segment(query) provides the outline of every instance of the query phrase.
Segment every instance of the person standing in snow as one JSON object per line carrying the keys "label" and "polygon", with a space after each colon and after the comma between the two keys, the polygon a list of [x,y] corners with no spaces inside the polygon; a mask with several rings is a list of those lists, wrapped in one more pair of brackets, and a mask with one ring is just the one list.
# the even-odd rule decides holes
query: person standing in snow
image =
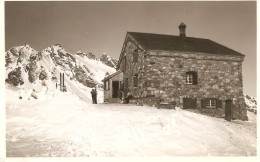
{"label": "person standing in snow", "polygon": [[92,103],[95,104],[95,90],[93,88],[90,93],[91,93],[92,99]]}
{"label": "person standing in snow", "polygon": [[97,103],[97,92],[96,87],[94,90],[95,94],[94,92],[95,97],[94,100],[96,105]]}
{"label": "person standing in snow", "polygon": [[130,99],[132,99],[132,95],[130,91],[128,91],[128,92],[125,99],[127,101],[124,101],[128,104]]}

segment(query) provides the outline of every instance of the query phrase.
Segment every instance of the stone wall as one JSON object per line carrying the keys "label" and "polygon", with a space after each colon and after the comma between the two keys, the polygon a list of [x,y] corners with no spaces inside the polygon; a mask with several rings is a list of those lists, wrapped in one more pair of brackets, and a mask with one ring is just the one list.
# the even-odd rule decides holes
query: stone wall
{"label": "stone wall", "polygon": [[[143,92],[142,85],[143,82],[145,82],[144,77],[144,60],[145,56],[144,49],[133,39],[132,39],[129,37],[126,42],[124,50],[122,55],[122,59],[119,68],[123,73],[124,74],[123,77],[124,85],[127,79],[128,81],[128,89],[125,89],[125,91],[128,91],[129,90],[135,99],[141,98],[140,97]],[[135,74],[138,74],[138,87],[134,87],[133,79]],[[134,53],[136,49],[138,49],[137,54],[138,52],[138,61],[136,62],[133,61],[133,53]],[[125,86],[124,86],[125,88],[127,87]]]}
{"label": "stone wall", "polygon": [[[145,74],[144,79],[145,81],[143,86],[144,94],[142,97],[149,96],[154,96],[155,99],[151,100],[147,99],[141,99],[138,101],[142,104],[146,104],[158,106],[158,101],[166,103],[176,102],[176,105],[182,107],[183,103],[183,98],[197,98],[197,107],[201,113],[219,117],[224,117],[225,100],[229,99],[233,99],[233,119],[237,119],[246,120],[246,112],[243,94],[242,73],[242,65],[243,57],[219,55],[214,55],[199,53],[173,53],[161,51],[147,51],[148,54],[145,58]],[[201,100],[206,98],[216,98],[222,101],[222,108],[209,109],[201,108]],[[192,85],[186,84],[186,71],[195,71],[198,75],[198,85]]]}
{"label": "stone wall", "polygon": [[[141,105],[146,105],[158,107],[163,104],[168,103],[181,107],[183,106],[183,98],[197,98],[197,111],[203,114],[218,117],[223,117],[225,112],[225,100],[229,99],[233,99],[233,119],[247,120],[245,104],[243,95],[242,72],[242,63],[245,57],[241,56],[215,55],[212,54],[198,53],[170,52],[166,51],[145,50],[133,39],[129,36],[125,42],[121,57],[119,64],[119,69],[124,73],[124,82],[128,77],[128,89],[132,94],[135,100],[134,103]],[[201,100],[206,98],[215,98],[222,101],[222,108],[209,109],[201,108]],[[193,71],[197,72],[198,78],[198,84],[194,85],[186,85],[186,72]],[[138,73],[138,87],[133,87],[133,76]],[[135,49],[138,49],[138,62],[133,62],[133,53]]]}

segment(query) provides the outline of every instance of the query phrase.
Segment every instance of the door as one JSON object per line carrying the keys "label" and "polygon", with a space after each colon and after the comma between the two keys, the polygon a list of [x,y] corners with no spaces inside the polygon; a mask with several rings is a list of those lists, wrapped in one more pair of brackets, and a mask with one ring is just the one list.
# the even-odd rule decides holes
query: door
{"label": "door", "polygon": [[112,81],[112,98],[118,98],[119,96],[119,81]]}
{"label": "door", "polygon": [[232,117],[232,100],[226,100],[225,103],[225,120],[230,121],[231,121]]}

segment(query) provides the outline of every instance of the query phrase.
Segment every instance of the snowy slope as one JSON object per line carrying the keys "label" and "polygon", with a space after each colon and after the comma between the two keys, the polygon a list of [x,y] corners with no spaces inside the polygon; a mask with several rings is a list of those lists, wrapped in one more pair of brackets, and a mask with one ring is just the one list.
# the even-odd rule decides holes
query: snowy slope
{"label": "snowy slope", "polygon": [[115,156],[199,156],[256,156],[256,114],[249,112],[249,121],[236,121],[228,122],[223,119],[210,117],[182,110],[177,108],[176,110],[158,109],[150,107],[141,107],[132,105],[116,104],[103,104],[93,105],[82,100],[75,95],[69,92],[60,94],[57,92],[52,93],[51,97],[40,100],[33,100],[30,102],[9,97],[17,94],[15,89],[7,89],[6,117],[6,133],[7,157],[19,157],[32,156],[50,157],[53,156],[58,157],[79,156],[83,157],[94,156],[104,156],[108,157]]}
{"label": "snowy slope", "polygon": [[[5,59],[6,61],[6,76],[5,74],[7,89],[11,85],[16,86],[18,94],[23,94],[22,99],[29,99],[32,92],[39,97],[39,93],[43,91],[50,91],[45,94],[53,93],[56,89],[56,84],[58,85],[57,89],[59,89],[60,79],[60,73],[65,73],[65,85],[68,91],[75,94],[79,96],[88,102],[90,99],[89,95],[87,98],[84,94],[89,94],[90,90],[95,87],[98,88],[99,95],[101,94],[102,88],[102,80],[107,72],[111,74],[116,71],[114,68],[109,66],[104,63],[106,60],[97,59],[94,54],[87,54],[78,52],[77,54],[72,54],[65,50],[60,44],[52,45],[43,50],[44,51],[39,52],[34,49],[27,44],[24,46],[20,46],[14,47],[7,51]],[[108,55],[107,61],[112,60]]]}

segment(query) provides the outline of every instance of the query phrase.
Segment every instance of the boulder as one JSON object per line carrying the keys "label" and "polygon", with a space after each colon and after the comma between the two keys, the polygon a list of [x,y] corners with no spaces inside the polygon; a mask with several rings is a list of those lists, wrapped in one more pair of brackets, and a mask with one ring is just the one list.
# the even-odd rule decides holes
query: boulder
{"label": "boulder", "polygon": [[6,83],[7,82],[15,86],[21,85],[25,83],[24,82],[21,77],[21,68],[19,67],[17,68],[16,68],[8,74],[8,78],[6,79]]}

